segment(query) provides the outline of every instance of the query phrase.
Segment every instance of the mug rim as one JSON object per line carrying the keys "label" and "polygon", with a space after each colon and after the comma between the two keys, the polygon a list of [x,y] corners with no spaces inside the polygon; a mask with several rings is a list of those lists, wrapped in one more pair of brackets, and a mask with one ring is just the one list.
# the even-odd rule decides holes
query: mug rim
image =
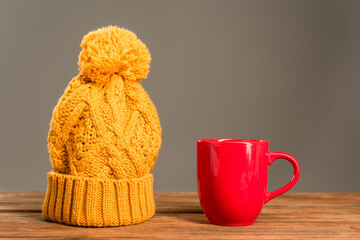
{"label": "mug rim", "polygon": [[208,138],[206,139],[199,139],[198,138],[197,143],[206,143],[210,144],[221,143],[236,143],[253,144],[268,144],[269,141],[268,140],[260,139],[246,139],[228,138]]}

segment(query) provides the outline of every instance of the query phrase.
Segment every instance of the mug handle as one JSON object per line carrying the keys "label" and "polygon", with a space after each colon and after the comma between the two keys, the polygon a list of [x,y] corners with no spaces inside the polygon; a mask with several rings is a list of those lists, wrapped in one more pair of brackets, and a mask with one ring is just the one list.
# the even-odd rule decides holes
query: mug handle
{"label": "mug handle", "polygon": [[271,192],[267,192],[265,196],[265,203],[266,203],[272,199],[286,192],[292,188],[297,182],[299,178],[300,174],[300,169],[299,164],[295,158],[289,154],[280,152],[269,152],[268,155],[268,165],[270,166],[275,160],[280,159],[284,159],[290,162],[292,165],[294,169],[294,173],[292,178],[288,184],[277,190]]}

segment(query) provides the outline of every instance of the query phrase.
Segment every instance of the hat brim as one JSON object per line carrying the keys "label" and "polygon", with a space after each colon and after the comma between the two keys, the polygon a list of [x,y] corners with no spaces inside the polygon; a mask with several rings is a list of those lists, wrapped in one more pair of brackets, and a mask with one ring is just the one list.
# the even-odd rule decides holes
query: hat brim
{"label": "hat brim", "polygon": [[48,220],[71,225],[91,227],[99,227],[129,225],[140,223],[145,221],[152,217],[155,213],[155,208],[153,192],[153,175],[150,173],[140,178],[115,180],[117,179],[105,179],[81,177],[57,173],[52,171],[48,173],[48,187],[43,207],[43,217]]}

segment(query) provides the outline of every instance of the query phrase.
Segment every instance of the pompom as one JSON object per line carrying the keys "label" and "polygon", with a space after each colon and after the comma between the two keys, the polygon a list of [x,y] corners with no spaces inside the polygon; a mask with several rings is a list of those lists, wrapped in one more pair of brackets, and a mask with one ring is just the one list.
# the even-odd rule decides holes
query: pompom
{"label": "pompom", "polygon": [[84,80],[96,83],[102,85],[106,85],[112,79],[112,75],[116,74],[121,76],[124,80],[141,81],[141,79],[146,78],[149,71],[151,56],[145,44],[137,38],[135,34],[128,30],[119,28],[114,26],[108,26],[110,27],[101,28],[95,31],[89,32],[83,39],[81,43],[82,50],[80,54],[78,63],[79,67],[80,75]]}

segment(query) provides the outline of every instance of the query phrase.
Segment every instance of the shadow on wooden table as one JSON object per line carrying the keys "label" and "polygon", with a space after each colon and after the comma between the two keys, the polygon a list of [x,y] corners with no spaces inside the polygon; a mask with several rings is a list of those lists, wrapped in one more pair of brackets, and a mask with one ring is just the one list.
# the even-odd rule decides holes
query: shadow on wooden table
{"label": "shadow on wooden table", "polygon": [[176,218],[182,222],[186,221],[187,222],[199,224],[210,224],[210,223],[207,218],[203,212],[193,213],[195,212],[191,212],[187,213],[173,213],[171,214],[167,213],[167,215],[172,215],[170,216]]}

